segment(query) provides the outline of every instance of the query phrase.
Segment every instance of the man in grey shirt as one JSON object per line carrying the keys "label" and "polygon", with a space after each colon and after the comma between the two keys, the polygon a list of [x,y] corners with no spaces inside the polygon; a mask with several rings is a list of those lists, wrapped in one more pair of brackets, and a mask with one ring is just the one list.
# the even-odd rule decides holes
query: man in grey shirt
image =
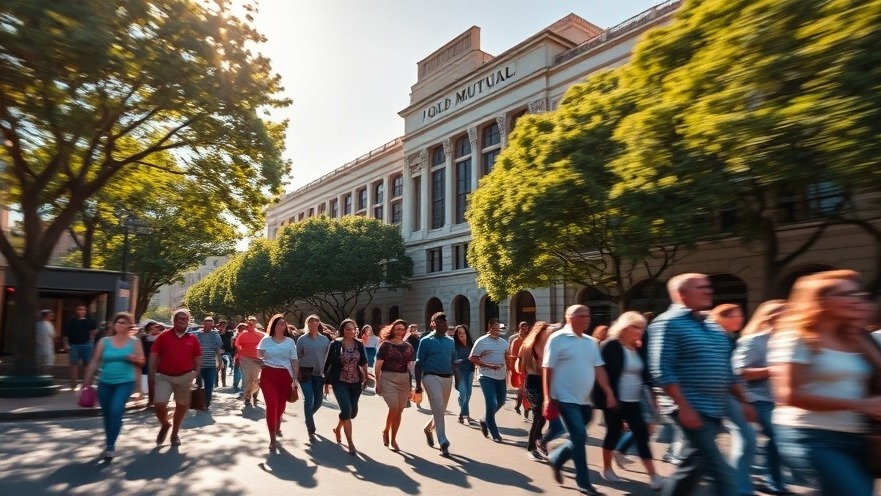
{"label": "man in grey shirt", "polygon": [[298,381],[302,389],[304,400],[304,411],[307,430],[310,440],[314,441],[316,429],[313,416],[322,405],[324,379],[322,375],[324,368],[326,355],[330,342],[328,338],[320,332],[321,324],[318,315],[311,315],[306,318],[307,333],[297,338],[297,351],[299,363]]}

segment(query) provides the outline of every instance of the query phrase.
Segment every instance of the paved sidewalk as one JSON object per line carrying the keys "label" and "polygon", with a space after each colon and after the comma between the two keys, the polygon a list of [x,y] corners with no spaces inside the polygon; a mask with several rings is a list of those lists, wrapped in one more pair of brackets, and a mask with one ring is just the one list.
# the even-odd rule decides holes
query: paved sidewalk
{"label": "paved sidewalk", "polygon": [[[101,416],[101,410],[99,406],[88,408],[78,406],[79,391],[74,392],[68,387],[63,387],[56,395],[33,398],[0,398],[0,421],[10,421],[78,417]],[[126,410],[137,410],[146,408],[147,402],[146,395],[142,398],[133,395],[126,406]]]}

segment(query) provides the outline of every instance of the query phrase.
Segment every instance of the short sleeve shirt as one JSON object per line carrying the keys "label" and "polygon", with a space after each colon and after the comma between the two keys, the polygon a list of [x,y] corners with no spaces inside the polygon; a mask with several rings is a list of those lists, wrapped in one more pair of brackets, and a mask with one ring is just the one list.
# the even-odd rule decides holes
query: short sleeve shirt
{"label": "short sleeve shirt", "polygon": [[550,396],[560,402],[587,405],[591,405],[591,395],[595,380],[595,368],[604,364],[597,341],[586,333],[578,337],[568,325],[553,333],[549,338],[545,346],[542,367],[553,369]]}
{"label": "short sleeve shirt", "polygon": [[164,375],[177,376],[194,370],[194,358],[201,357],[202,353],[198,339],[188,332],[179,337],[172,328],[161,333],[151,347],[150,354],[158,356],[157,372]]}
{"label": "short sleeve shirt", "polygon": [[509,343],[503,338],[493,338],[490,334],[486,334],[476,340],[471,351],[470,357],[478,357],[482,362],[493,365],[502,365],[498,370],[478,366],[478,377],[485,377],[500,380],[505,380],[507,376],[506,357],[509,347]]}
{"label": "short sleeve shirt", "polygon": [[260,341],[257,347],[258,350],[263,350],[265,354],[263,363],[268,367],[286,369],[293,378],[293,374],[292,361],[297,361],[297,355],[296,344],[292,338],[285,337],[281,343],[277,343],[271,337],[267,336]]}
{"label": "short sleeve shirt", "polygon": [[415,361],[415,353],[411,345],[407,341],[397,344],[387,341],[380,344],[376,358],[383,361],[381,370],[384,372],[401,373],[407,373],[409,370],[409,362]]}
{"label": "short sleeve shirt", "polygon": [[98,329],[98,324],[94,319],[88,318],[81,319],[75,318],[69,321],[63,330],[63,334],[68,340],[69,344],[73,345],[92,344],[90,332]]}

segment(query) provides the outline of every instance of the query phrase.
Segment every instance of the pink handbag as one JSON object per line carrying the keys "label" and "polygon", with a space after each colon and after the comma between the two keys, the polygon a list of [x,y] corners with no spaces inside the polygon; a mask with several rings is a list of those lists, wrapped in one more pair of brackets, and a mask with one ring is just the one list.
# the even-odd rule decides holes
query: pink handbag
{"label": "pink handbag", "polygon": [[78,406],[82,407],[91,408],[95,406],[97,402],[97,393],[94,387],[90,385],[83,387],[80,393],[78,401]]}

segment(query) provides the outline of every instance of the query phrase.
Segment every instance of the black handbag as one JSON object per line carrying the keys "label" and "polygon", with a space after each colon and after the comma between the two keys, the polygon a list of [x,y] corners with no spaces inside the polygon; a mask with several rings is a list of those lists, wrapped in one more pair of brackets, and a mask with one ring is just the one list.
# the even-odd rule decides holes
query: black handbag
{"label": "black handbag", "polygon": [[198,387],[193,389],[191,393],[190,409],[197,410],[205,410],[207,409],[205,389],[202,387]]}

